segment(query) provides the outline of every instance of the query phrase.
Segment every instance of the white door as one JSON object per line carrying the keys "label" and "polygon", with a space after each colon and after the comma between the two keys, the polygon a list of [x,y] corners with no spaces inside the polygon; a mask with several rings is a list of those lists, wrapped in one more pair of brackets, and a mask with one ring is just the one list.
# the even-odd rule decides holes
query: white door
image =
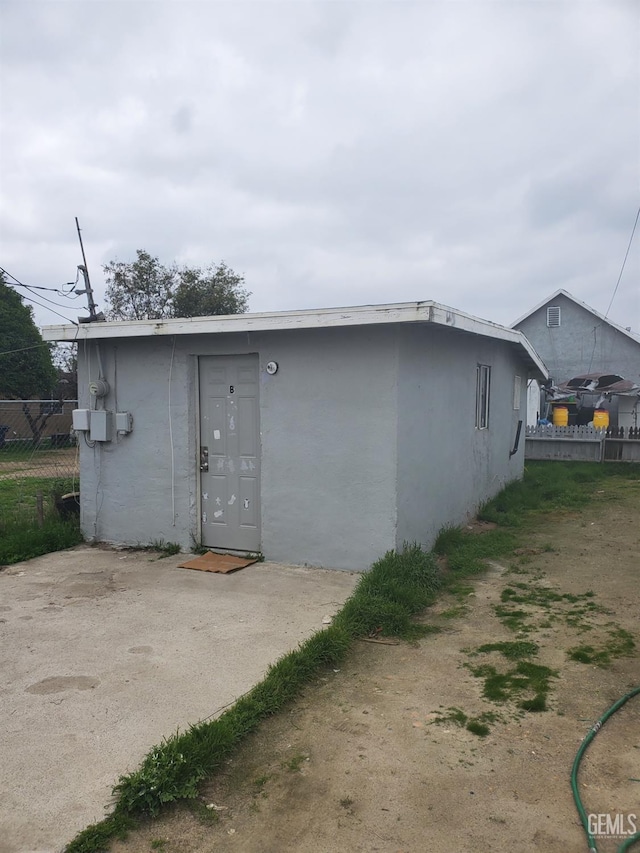
{"label": "white door", "polygon": [[259,368],[257,355],[200,357],[199,362],[200,405],[200,457],[202,544],[208,547],[255,552],[260,551],[260,441],[259,418]]}

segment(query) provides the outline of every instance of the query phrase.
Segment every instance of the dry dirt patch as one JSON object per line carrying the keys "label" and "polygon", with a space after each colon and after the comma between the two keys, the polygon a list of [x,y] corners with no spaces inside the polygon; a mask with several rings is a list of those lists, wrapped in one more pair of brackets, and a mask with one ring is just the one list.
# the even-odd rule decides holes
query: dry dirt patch
{"label": "dry dirt patch", "polygon": [[[443,629],[415,646],[359,643],[340,671],[326,673],[290,710],[267,722],[245,745],[221,776],[208,785],[191,811],[181,807],[112,846],[119,853],[210,851],[265,853],[346,851],[501,853],[570,853],[587,849],[569,788],[569,774],[576,751],[592,723],[618,698],[640,682],[638,574],[640,483],[634,482],[613,494],[609,485],[598,492],[586,511],[549,517],[527,535],[524,549],[509,560],[493,565],[464,597],[442,599],[425,617]],[[581,791],[588,812],[640,815],[640,699],[633,699],[608,722],[589,749],[581,773]],[[498,652],[469,655],[480,646],[519,638],[539,646],[535,661],[555,671],[545,713],[524,713],[515,701],[496,703],[482,696],[483,682],[468,669],[480,659],[503,669],[509,665]],[[636,651],[600,667],[571,660],[566,651],[586,643],[600,649],[620,628],[636,637]],[[509,605],[526,613],[513,632],[495,612],[504,603],[506,587],[526,596],[531,589],[541,590],[526,603]],[[456,713],[489,719],[490,733],[482,739],[456,723]],[[620,840],[600,839],[601,853],[615,851]]]}

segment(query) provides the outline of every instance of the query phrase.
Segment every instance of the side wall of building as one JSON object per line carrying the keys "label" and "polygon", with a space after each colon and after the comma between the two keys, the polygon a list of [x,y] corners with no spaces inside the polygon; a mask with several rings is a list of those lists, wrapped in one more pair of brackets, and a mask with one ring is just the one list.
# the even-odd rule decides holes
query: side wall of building
{"label": "side wall of building", "polygon": [[[132,433],[90,447],[81,442],[82,528],[88,538],[133,545],[165,540],[189,549],[199,540],[198,403],[198,356],[258,353],[260,362],[260,408],[262,483],[261,505],[262,549],[267,559],[362,570],[396,542],[396,332],[390,327],[352,329],[300,330],[239,335],[168,337],[99,343],[101,361],[112,390],[104,400],[90,403],[87,383],[99,376],[96,343],[81,345],[79,354],[80,408],[95,405],[114,411],[130,411],[134,419]],[[280,366],[275,376],[266,373],[266,364],[273,360]]]}
{"label": "side wall of building", "polygon": [[[564,382],[577,375],[587,373],[606,372],[617,373],[630,380],[640,384],[640,345],[565,296],[559,295],[516,326],[524,333],[542,358],[556,384]],[[558,306],[561,310],[561,325],[554,327],[547,327],[547,306]]]}
{"label": "side wall of building", "polygon": [[[443,526],[461,524],[473,516],[479,505],[494,495],[508,482],[522,476],[524,464],[524,428],[526,424],[527,369],[517,356],[516,350],[503,341],[451,332],[437,327],[414,328],[402,340],[399,359],[398,500],[398,548],[406,541],[418,541],[429,547]],[[489,425],[485,430],[476,428],[476,385],[478,364],[491,366]],[[523,423],[518,452],[510,458],[519,420]],[[519,379],[519,408],[514,407],[515,376]]]}

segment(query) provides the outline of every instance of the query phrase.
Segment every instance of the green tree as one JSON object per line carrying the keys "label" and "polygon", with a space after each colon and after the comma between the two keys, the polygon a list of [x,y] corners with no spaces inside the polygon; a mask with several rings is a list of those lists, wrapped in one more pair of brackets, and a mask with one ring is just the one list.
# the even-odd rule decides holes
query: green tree
{"label": "green tree", "polygon": [[4,274],[0,274],[0,399],[29,399],[48,398],[56,381],[56,371],[53,365],[49,347],[45,344],[34,322],[32,308],[24,304],[21,296],[12,288],[7,285]]}
{"label": "green tree", "polygon": [[184,268],[179,271],[179,284],[174,294],[173,305],[173,317],[194,317],[245,313],[248,309],[248,298],[250,294],[244,288],[244,277],[235,273],[222,261],[218,266],[212,265],[204,269],[198,268]]}
{"label": "green tree", "polygon": [[144,250],[137,250],[137,259],[130,263],[113,261],[103,267],[107,281],[106,300],[108,304],[107,315],[110,320],[160,319],[174,317],[191,317],[243,313],[247,311],[249,294],[244,287],[244,277],[237,274],[223,262],[203,268],[185,266],[180,268],[174,264],[168,267]]}
{"label": "green tree", "polygon": [[106,299],[109,305],[107,313],[110,320],[127,320],[160,319],[172,316],[171,306],[177,273],[176,267],[165,268],[159,261],[144,250],[137,250],[137,259],[130,263],[112,261],[103,267],[107,279]]}

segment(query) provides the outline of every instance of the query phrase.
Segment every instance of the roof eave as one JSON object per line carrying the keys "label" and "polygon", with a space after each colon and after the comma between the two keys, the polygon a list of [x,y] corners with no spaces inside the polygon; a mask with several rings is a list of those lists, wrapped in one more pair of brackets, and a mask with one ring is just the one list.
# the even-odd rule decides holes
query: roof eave
{"label": "roof eave", "polygon": [[432,301],[416,302],[313,310],[274,312],[190,318],[108,322],[47,326],[42,329],[43,340],[67,342],[163,336],[209,334],[225,334],[302,329],[310,329],[372,325],[414,323],[434,324],[454,330],[507,341],[518,346],[525,361],[536,371],[546,378],[548,374],[542,361],[522,332],[472,316]]}

